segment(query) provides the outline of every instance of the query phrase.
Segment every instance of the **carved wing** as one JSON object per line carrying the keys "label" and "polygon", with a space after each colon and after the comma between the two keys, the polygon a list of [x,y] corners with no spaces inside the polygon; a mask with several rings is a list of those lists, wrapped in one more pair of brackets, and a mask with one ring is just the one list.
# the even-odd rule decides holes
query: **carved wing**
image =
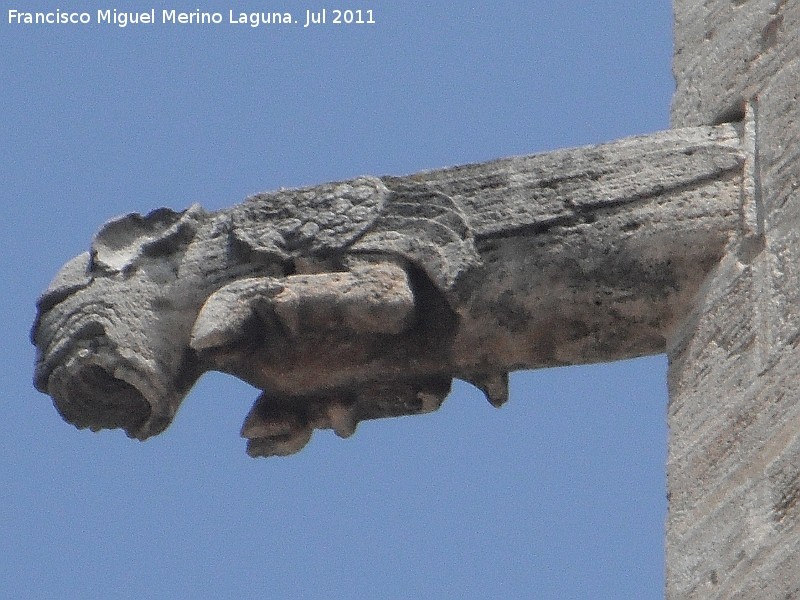
{"label": "carved wing", "polygon": [[352,248],[353,252],[375,252],[403,257],[423,270],[440,291],[446,294],[453,286],[460,275],[469,269],[481,263],[474,245],[472,233],[464,213],[453,199],[429,185],[386,178],[391,194],[385,203],[384,209],[368,232],[355,242]]}
{"label": "carved wing", "polygon": [[370,228],[378,217],[391,193],[381,180],[373,177],[362,177],[350,181],[327,184],[319,187],[279,191],[255,195],[231,211],[233,238],[254,252],[267,258],[283,261],[299,258],[321,257],[340,253]]}

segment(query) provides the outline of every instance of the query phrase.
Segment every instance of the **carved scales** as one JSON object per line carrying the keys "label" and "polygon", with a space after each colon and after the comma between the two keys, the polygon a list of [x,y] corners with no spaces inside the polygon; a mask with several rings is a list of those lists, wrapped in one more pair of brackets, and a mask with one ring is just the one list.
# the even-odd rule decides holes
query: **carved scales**
{"label": "carved scales", "polygon": [[692,309],[692,300],[706,275],[715,266],[741,217],[743,153],[735,125],[679,129],[602,145],[451,168],[403,177],[366,177],[309,188],[259,194],[230,209],[208,214],[196,205],[181,213],[162,208],[146,216],[128,215],[104,225],[89,251],[67,263],[40,299],[31,338],[38,348],[34,385],[52,397],[63,418],[81,428],[123,428],[129,436],[144,439],[165,430],[194,382],[207,369],[231,373],[263,390],[241,429],[251,456],[288,455],[305,446],[315,428],[331,428],[346,438],[361,420],[427,412],[439,408],[454,376],[474,383],[496,407],[506,401],[509,370],[603,361],[661,352]]}

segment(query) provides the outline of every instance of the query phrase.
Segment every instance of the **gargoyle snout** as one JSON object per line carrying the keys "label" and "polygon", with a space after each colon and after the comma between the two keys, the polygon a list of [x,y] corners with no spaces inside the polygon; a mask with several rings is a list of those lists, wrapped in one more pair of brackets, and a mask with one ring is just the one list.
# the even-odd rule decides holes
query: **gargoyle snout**
{"label": "gargoyle snout", "polygon": [[80,291],[42,310],[31,335],[38,351],[33,385],[39,390],[51,396],[57,409],[65,420],[80,428],[100,429],[121,428],[131,437],[144,439],[163,431],[169,424],[194,378],[181,379],[179,375],[191,370],[184,364],[186,351],[179,342],[166,335],[146,335],[141,330],[147,324],[133,320],[115,304],[86,303]]}

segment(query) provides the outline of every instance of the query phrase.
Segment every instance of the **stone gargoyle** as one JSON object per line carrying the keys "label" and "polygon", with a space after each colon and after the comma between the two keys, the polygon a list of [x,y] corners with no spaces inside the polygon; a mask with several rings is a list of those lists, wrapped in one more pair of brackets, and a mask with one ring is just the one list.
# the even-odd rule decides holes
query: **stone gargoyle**
{"label": "stone gargoyle", "polygon": [[661,352],[686,314],[705,274],[716,264],[739,221],[743,157],[737,128],[726,125],[664,132],[603,145],[440,170],[404,177],[362,177],[349,181],[255,195],[236,207],[209,214],[196,205],[180,213],[161,208],[145,216],[130,214],[107,223],[96,236],[89,251],[68,262],[40,298],[32,338],[38,350],[34,381],[37,389],[50,395],[64,419],[83,429],[123,428],[129,436],[143,440],[166,429],[198,376],[211,369],[233,374],[263,391],[246,418],[241,432],[252,456],[287,455],[302,449],[315,429],[328,428],[347,438],[361,420],[431,412],[441,405],[455,376],[475,384],[496,407],[507,401],[509,370],[601,361]]}

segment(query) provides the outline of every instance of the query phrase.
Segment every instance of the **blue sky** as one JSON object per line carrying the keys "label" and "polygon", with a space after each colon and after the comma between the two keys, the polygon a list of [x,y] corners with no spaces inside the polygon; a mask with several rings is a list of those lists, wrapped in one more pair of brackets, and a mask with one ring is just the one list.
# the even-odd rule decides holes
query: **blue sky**
{"label": "blue sky", "polygon": [[[348,441],[320,431],[299,455],[258,461],[246,457],[238,429],[258,391],[225,375],[208,374],[197,384],[166,433],[140,444],[118,431],[93,433],[68,426],[31,383],[34,350],[27,339],[37,297],[64,261],[85,250],[101,224],[114,216],[166,206],[181,210],[196,201],[213,210],[236,203],[253,192],[374,174],[395,174],[604,141],[667,128],[670,97],[671,9],[667,1],[528,2],[518,1],[431,3],[399,0],[391,3],[362,2],[340,7],[373,9],[376,24],[360,26],[139,25],[9,25],[5,6],[0,31],[3,118],[0,123],[2,199],[3,360],[0,390],[5,414],[0,482],[0,596],[12,598],[205,598],[262,596],[277,598],[663,598],[663,535],[666,506],[666,359],[662,356],[604,365],[554,369],[513,375],[510,402],[496,411],[468,384],[458,383],[440,411],[428,416],[365,422]],[[262,2],[170,4],[176,10],[259,12]],[[284,0],[267,8],[292,12],[301,20],[322,4]],[[151,6],[72,2],[73,10],[149,10]],[[40,1],[17,10],[41,11],[64,6]]]}

